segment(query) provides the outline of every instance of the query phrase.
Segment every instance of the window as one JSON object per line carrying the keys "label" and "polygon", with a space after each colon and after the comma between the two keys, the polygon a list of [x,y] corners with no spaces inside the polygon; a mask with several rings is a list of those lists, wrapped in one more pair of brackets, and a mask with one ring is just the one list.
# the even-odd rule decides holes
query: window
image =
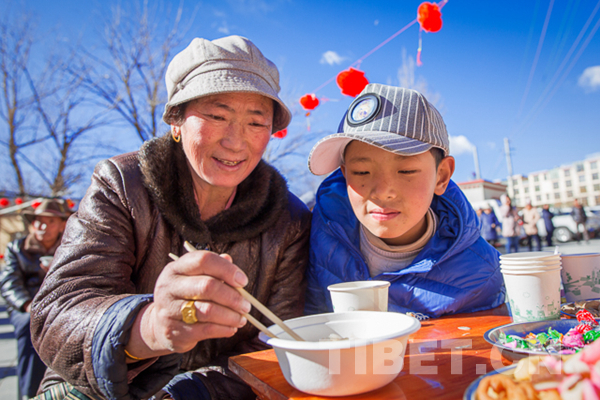
{"label": "window", "polygon": [[579,178],[579,182],[581,183],[585,182],[585,175],[580,175]]}
{"label": "window", "polygon": [[594,170],[597,169],[597,161],[592,161],[594,162],[590,162],[590,168]]}
{"label": "window", "polygon": [[537,175],[535,176],[534,177],[534,182],[538,182],[539,180],[539,176]]}
{"label": "window", "polygon": [[569,177],[570,175],[570,170],[564,170],[564,175],[565,177]]}
{"label": "window", "polygon": [[515,196],[519,194],[519,190],[516,188],[514,188],[514,194]]}
{"label": "window", "polygon": [[567,191],[567,196],[568,198],[572,198],[573,196],[573,192],[571,191]]}
{"label": "window", "polygon": [[566,187],[571,187],[572,185],[572,184],[571,180],[566,180],[565,183],[566,183]]}
{"label": "window", "polygon": [[546,180],[548,179],[548,176],[545,172],[543,175],[543,179]]}
{"label": "window", "polygon": [[529,193],[529,187],[524,187],[524,192],[525,194]]}
{"label": "window", "polygon": [[541,202],[541,196],[539,195],[536,196],[536,201],[539,202]]}
{"label": "window", "polygon": [[546,194],[546,200],[550,200],[550,194]]}
{"label": "window", "polygon": [[580,193],[587,193],[587,188],[585,186],[581,186],[579,189]]}
{"label": "window", "polygon": [[513,186],[517,186],[519,182],[517,179],[513,179]]}
{"label": "window", "polygon": [[600,184],[594,184],[594,191],[600,191]]}
{"label": "window", "polygon": [[598,180],[599,178],[599,173],[593,173],[592,176],[592,180]]}
{"label": "window", "polygon": [[560,199],[560,193],[555,193],[554,196],[555,199],[558,200]]}
{"label": "window", "polygon": [[554,189],[558,189],[559,187],[559,183],[557,182],[553,182],[553,187]]}
{"label": "window", "polygon": [[538,185],[536,186],[535,187],[535,191],[538,192],[540,191],[540,186]]}
{"label": "window", "polygon": [[577,172],[581,172],[585,169],[584,168],[583,164],[577,164],[576,167]]}

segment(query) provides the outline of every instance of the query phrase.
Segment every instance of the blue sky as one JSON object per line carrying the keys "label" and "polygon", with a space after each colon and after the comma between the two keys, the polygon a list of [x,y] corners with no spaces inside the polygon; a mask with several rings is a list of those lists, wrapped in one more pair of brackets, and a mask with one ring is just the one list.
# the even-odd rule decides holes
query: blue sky
{"label": "blue sky", "polygon": [[[369,81],[397,85],[413,75],[413,82],[435,101],[443,115],[452,140],[451,151],[458,161],[454,179],[458,182],[470,180],[475,170],[471,148],[477,146],[482,177],[489,180],[504,179],[507,174],[503,141],[506,136],[511,142],[514,173],[526,174],[582,159],[600,151],[600,35],[594,31],[600,24],[600,10],[588,23],[588,29],[582,30],[599,3],[594,0],[553,1],[545,0],[486,2],[450,0],[442,10],[443,28],[438,33],[423,33],[422,67],[414,67],[419,37],[418,24],[411,27],[364,60],[360,66]],[[194,6],[198,9],[182,48],[194,37],[213,39],[231,34],[249,37],[280,68],[282,96],[296,111],[287,140],[300,140],[308,135],[307,122],[297,102],[300,96],[314,91],[414,19],[420,2],[409,0],[383,1],[277,1],[221,0],[183,3],[189,16]],[[103,13],[117,1],[24,0],[23,7],[38,14],[40,29],[56,31],[56,40],[73,40],[81,36],[84,42],[94,43],[99,13]],[[341,94],[333,81],[315,93],[324,101],[310,116],[311,132],[320,136],[334,132],[352,98]],[[300,156],[287,161],[289,167],[306,169],[306,160]],[[301,149],[307,155],[315,139]]]}

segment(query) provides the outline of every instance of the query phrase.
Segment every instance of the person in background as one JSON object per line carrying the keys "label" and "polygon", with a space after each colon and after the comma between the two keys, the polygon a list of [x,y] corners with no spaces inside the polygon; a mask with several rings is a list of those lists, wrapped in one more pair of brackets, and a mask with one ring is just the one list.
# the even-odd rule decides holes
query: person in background
{"label": "person in background", "polygon": [[522,221],[523,219],[523,227],[527,236],[527,243],[529,251],[533,251],[533,246],[532,241],[535,240],[536,244],[535,251],[541,251],[541,241],[540,237],[538,233],[537,223],[540,219],[540,216],[536,208],[532,208],[531,200],[527,200],[526,205],[522,212],[523,214]]}
{"label": "person in background", "polygon": [[502,234],[506,239],[506,253],[518,252],[518,246],[521,227],[519,223],[520,218],[517,211],[516,207],[512,206],[512,202],[510,198],[507,194],[503,194],[500,199],[502,204],[500,208],[502,229]]}
{"label": "person in background", "polygon": [[544,203],[541,216],[544,221],[545,226],[547,234],[546,237],[547,246],[551,247],[553,244],[552,240],[554,229],[554,225],[552,221],[554,215],[549,209],[549,205]]}
{"label": "person in background", "polygon": [[34,211],[24,212],[27,218],[31,220],[29,228],[30,233],[25,237],[9,243],[5,252],[5,260],[6,264],[0,275],[0,294],[7,301],[11,323],[15,328],[18,361],[17,366],[18,383],[21,396],[28,398],[35,396],[45,371],[46,367],[36,352],[32,344],[30,330],[30,315],[31,303],[35,295],[39,290],[48,269],[39,259],[45,256],[53,256],[61,241],[66,221],[70,214],[68,208],[63,200],[55,199],[45,199]]}
{"label": "person in background", "polygon": [[484,239],[493,246],[495,247],[498,237],[497,228],[500,224],[495,214],[489,205],[484,208],[480,219],[482,223],[481,228],[481,234]]}
{"label": "person in background", "polygon": [[577,230],[576,239],[579,244],[580,242],[580,235],[581,237],[580,231],[583,230],[583,236],[586,242],[589,243],[589,236],[586,223],[587,221],[587,216],[584,207],[580,203],[578,199],[575,199],[573,208],[571,212],[572,217],[577,226]]}

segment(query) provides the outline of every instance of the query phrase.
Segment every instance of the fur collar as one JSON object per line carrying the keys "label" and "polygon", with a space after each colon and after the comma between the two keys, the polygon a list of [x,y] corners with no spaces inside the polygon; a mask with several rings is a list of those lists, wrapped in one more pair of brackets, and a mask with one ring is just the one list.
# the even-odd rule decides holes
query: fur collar
{"label": "fur collar", "polygon": [[225,210],[206,221],[202,221],[194,197],[192,179],[181,144],[173,142],[170,133],[162,137],[153,139],[143,144],[138,155],[145,186],[162,215],[167,221],[184,239],[203,247],[216,243],[227,243],[245,240],[256,236],[267,230],[279,219],[282,212],[287,207],[288,197],[287,184],[279,172],[262,160],[251,174],[238,186],[236,196],[230,208]]}

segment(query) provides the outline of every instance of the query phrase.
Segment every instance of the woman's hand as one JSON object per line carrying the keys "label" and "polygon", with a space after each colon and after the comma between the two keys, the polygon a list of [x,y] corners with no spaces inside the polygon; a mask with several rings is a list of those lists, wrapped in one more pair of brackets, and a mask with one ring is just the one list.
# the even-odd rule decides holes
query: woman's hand
{"label": "woman's hand", "polygon": [[[244,287],[248,281],[245,273],[232,263],[228,255],[221,256],[208,251],[196,251],[184,255],[178,260],[168,264],[164,269],[157,280],[154,292],[154,302],[142,309],[134,324],[130,340],[126,347],[128,352],[138,358],[149,358],[174,352],[181,353],[191,350],[199,341],[207,339],[233,336],[239,328],[246,324],[246,319],[240,314],[250,312],[251,305],[232,287]],[[197,323],[187,324],[183,322],[181,308],[188,300],[195,300]]]}

